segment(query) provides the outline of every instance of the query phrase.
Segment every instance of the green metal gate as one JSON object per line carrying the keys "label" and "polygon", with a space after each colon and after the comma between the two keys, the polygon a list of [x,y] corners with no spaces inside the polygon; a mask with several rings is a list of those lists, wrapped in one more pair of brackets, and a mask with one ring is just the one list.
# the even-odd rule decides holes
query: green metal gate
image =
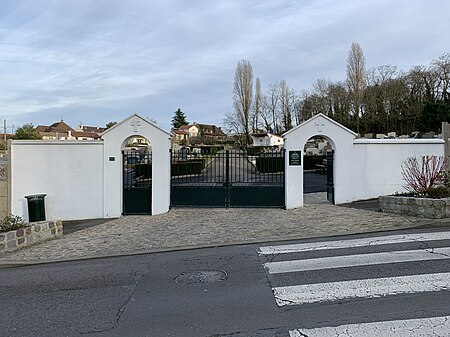
{"label": "green metal gate", "polygon": [[152,154],[146,150],[122,150],[123,166],[123,215],[151,214],[152,172]]}
{"label": "green metal gate", "polygon": [[334,206],[335,202],[334,191],[334,175],[333,171],[334,155],[334,150],[327,154],[327,181],[326,185],[327,191],[327,200],[331,202]]}
{"label": "green metal gate", "polygon": [[171,206],[216,207],[277,207],[281,208],[285,206],[284,197],[284,150],[274,150],[256,153],[251,155],[246,150],[222,150],[214,154],[194,155],[186,151],[172,152]]}

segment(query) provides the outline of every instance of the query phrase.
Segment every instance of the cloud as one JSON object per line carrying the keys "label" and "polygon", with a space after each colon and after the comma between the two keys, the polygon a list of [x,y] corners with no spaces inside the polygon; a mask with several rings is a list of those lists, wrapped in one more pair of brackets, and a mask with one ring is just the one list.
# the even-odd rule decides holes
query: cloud
{"label": "cloud", "polygon": [[415,64],[426,64],[448,50],[444,35],[450,28],[446,15],[450,10],[450,2],[438,0],[433,5],[419,0],[407,1],[370,0],[365,2],[320,0],[316,1],[259,1],[255,0],[201,1],[170,0],[158,2],[142,0],[65,0],[27,0],[9,1],[0,2],[0,99],[2,112],[9,119],[17,121],[51,122],[51,118],[62,115],[69,121],[79,121],[81,113],[85,123],[102,125],[113,117],[147,110],[164,128],[170,128],[171,113],[178,107],[185,108],[197,122],[221,122],[224,112],[232,110],[231,91],[236,63],[243,58],[252,61],[255,75],[261,78],[264,86],[283,79],[295,90],[308,89],[317,78],[345,79],[345,67],[348,49],[353,41],[359,42],[365,53],[368,66],[394,64],[405,70]]}

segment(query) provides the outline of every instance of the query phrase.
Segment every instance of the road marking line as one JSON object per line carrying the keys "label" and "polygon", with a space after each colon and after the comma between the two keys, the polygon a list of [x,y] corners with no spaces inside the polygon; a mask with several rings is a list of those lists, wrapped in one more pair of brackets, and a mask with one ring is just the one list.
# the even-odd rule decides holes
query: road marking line
{"label": "road marking line", "polygon": [[260,255],[268,255],[307,252],[309,251],[345,248],[352,248],[368,246],[392,244],[415,242],[421,242],[439,240],[450,240],[450,231],[444,232],[425,233],[417,234],[396,235],[377,237],[346,240],[342,240],[321,242],[316,242],[297,244],[284,245],[260,247],[259,252]]}
{"label": "road marking line", "polygon": [[402,294],[408,294],[424,292],[433,292],[437,291],[450,290],[450,273],[438,273],[434,274],[429,274],[382,278],[357,280],[289,286],[273,288],[274,295],[278,306],[295,305],[336,301],[348,299],[363,298],[371,298]]}
{"label": "road marking line", "polygon": [[388,337],[395,336],[421,336],[448,337],[450,332],[450,316],[437,317],[418,319],[400,320],[366,323],[342,325],[335,327],[327,327],[311,329],[298,329],[289,331],[290,337],[324,337],[347,336],[369,337],[378,336]]}
{"label": "road marking line", "polygon": [[287,261],[271,262],[264,263],[264,266],[267,270],[269,274],[274,274],[316,270],[350,267],[368,265],[375,265],[391,263],[407,262],[431,260],[446,259],[450,258],[450,246],[443,248],[400,251],[360,254],[344,256],[337,256],[311,259]]}

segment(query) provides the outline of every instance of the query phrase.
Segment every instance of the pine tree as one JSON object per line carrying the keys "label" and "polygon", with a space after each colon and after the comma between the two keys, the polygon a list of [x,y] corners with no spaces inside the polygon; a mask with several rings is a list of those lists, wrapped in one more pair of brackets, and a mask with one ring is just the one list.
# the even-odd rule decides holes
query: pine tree
{"label": "pine tree", "polygon": [[184,113],[179,107],[175,112],[174,116],[172,119],[172,123],[173,129],[177,129],[181,127],[183,125],[188,125],[185,114]]}

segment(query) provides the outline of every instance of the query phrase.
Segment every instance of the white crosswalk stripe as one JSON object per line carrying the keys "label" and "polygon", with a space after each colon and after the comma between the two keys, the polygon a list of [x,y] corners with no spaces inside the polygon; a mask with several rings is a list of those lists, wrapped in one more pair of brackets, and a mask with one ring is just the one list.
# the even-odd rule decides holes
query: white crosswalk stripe
{"label": "white crosswalk stripe", "polygon": [[300,285],[284,287],[279,287],[273,288],[274,293],[278,306],[298,304],[305,304],[348,299],[363,298],[371,298],[391,295],[450,290],[450,273],[417,275],[397,277],[368,279],[348,281],[313,284]]}
{"label": "white crosswalk stripe", "polygon": [[414,250],[389,252],[344,256],[330,257],[313,259],[273,262],[268,262],[264,264],[264,266],[270,274],[285,273],[300,271],[317,270],[331,268],[340,268],[367,265],[419,261],[445,259],[450,259],[450,247],[446,247],[444,248]]}
{"label": "white crosswalk stripe", "polygon": [[400,320],[380,322],[352,324],[346,325],[342,325],[335,327],[328,327],[312,329],[300,329],[289,331],[290,337],[326,337],[347,336],[370,337],[382,336],[385,337],[410,336],[448,337],[450,334],[450,316],[439,317],[420,319]]}
{"label": "white crosswalk stripe", "polygon": [[424,242],[438,240],[450,240],[450,232],[437,232],[435,233],[407,234],[405,235],[394,235],[371,238],[367,238],[348,240],[340,240],[321,242],[273,246],[260,247],[259,254],[264,255],[284,254],[302,252],[333,249],[348,248],[382,245],[416,242]]}
{"label": "white crosswalk stripe", "polygon": [[[420,295],[450,291],[450,272],[449,268],[450,250],[450,231],[406,234],[342,240],[338,240],[259,247],[259,253],[271,284],[276,303],[280,307],[288,307],[298,305],[323,305],[345,301],[361,300],[372,301],[381,298],[387,299],[416,294]],[[418,336],[450,336],[450,319],[449,312],[443,311],[444,316],[424,318],[406,317],[410,319],[352,324],[306,329],[299,328],[289,332],[291,337],[302,336],[378,336]]]}

